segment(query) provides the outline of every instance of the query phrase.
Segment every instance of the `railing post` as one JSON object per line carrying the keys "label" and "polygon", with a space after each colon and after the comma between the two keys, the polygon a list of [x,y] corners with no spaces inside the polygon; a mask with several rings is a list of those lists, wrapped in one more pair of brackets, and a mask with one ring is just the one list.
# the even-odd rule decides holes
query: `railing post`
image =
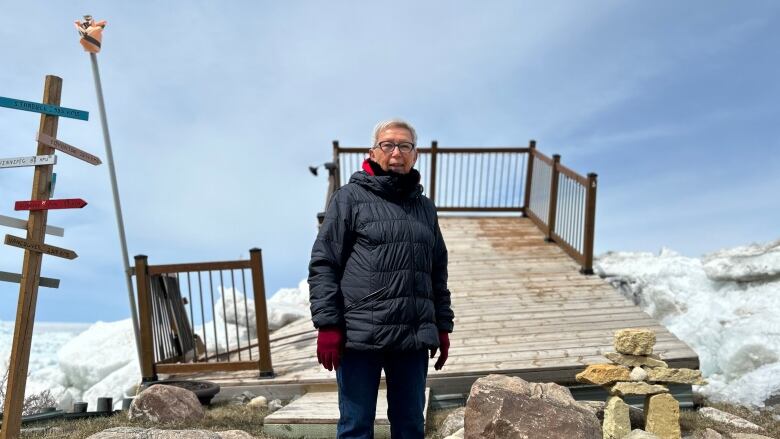
{"label": "railing post", "polygon": [[588,186],[586,189],[586,197],[584,227],[584,239],[583,248],[584,262],[580,273],[590,275],[594,274],[592,267],[593,263],[594,240],[595,234],[595,216],[596,202],[597,180],[597,174],[593,173],[588,173]]}
{"label": "railing post", "polygon": [[254,296],[254,300],[259,360],[259,376],[262,378],[269,378],[274,376],[272,365],[269,334],[263,269],[261,248],[252,248],[250,251],[250,262]]}
{"label": "railing post", "polygon": [[547,242],[552,242],[554,241],[552,236],[555,230],[555,223],[557,211],[558,187],[559,173],[558,166],[561,157],[558,153],[553,156],[553,163],[551,167],[551,173],[550,196],[548,212],[548,220],[547,224],[548,228],[548,233],[546,239]]}
{"label": "railing post", "polygon": [[340,174],[340,168],[339,151],[340,149],[338,140],[335,140],[332,142],[333,146],[333,157],[332,161],[335,165],[335,169],[333,174],[335,177],[333,181],[334,185],[332,193],[340,187],[341,187]]}
{"label": "railing post", "polygon": [[155,370],[154,360],[154,352],[152,328],[152,311],[150,291],[150,282],[147,269],[148,265],[148,257],[145,255],[135,255],[135,270],[137,290],[137,298],[139,315],[140,337],[140,349],[141,357],[140,361],[142,378],[142,383],[146,383],[158,380]]}
{"label": "railing post", "polygon": [[437,156],[438,142],[434,139],[431,144],[431,179],[429,195],[430,200],[435,204],[436,184],[436,178]]}
{"label": "railing post", "polygon": [[528,217],[528,211],[530,208],[530,203],[532,183],[533,165],[536,149],[536,140],[529,140],[529,147],[528,162],[526,179],[525,186],[525,190],[523,212],[523,216]]}

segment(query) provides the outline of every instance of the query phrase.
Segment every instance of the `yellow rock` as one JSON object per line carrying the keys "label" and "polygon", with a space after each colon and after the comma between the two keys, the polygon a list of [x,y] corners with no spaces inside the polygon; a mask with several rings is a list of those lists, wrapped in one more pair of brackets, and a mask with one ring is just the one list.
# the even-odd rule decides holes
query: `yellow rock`
{"label": "yellow rock", "polygon": [[629,381],[630,371],[627,367],[607,364],[598,364],[596,365],[588,365],[585,370],[576,375],[576,380],[579,382],[601,385],[606,385],[621,381]]}
{"label": "yellow rock", "polygon": [[656,340],[654,332],[648,329],[637,329],[631,328],[616,331],[614,338],[614,347],[618,353],[633,355],[648,355],[652,353]]}
{"label": "yellow rock", "polygon": [[629,407],[619,396],[612,396],[608,398],[604,411],[603,428],[603,439],[622,439],[631,431],[631,427],[629,415]]}
{"label": "yellow rock", "polygon": [[679,402],[669,393],[649,396],[645,400],[645,431],[655,434],[661,439],[681,439],[681,433],[679,419],[680,415]]}
{"label": "yellow rock", "polygon": [[682,368],[677,369],[673,368],[644,368],[647,373],[646,381],[653,382],[658,382],[702,385],[707,383],[702,378],[701,371],[697,370]]}
{"label": "yellow rock", "polygon": [[652,395],[662,393],[667,393],[668,389],[664,386],[660,385],[654,385],[642,382],[618,382],[609,388],[610,394],[619,396],[636,395]]}
{"label": "yellow rock", "polygon": [[611,361],[617,364],[632,367],[640,366],[661,367],[668,367],[668,365],[658,357],[654,355],[648,356],[641,356],[627,355],[614,352],[609,352],[603,355]]}

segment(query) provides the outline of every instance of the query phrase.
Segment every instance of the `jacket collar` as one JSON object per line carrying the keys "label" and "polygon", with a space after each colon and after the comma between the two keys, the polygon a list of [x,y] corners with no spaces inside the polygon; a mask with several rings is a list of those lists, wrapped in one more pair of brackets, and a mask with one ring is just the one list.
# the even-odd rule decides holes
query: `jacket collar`
{"label": "jacket collar", "polygon": [[419,184],[421,177],[419,173],[414,167],[408,174],[401,174],[390,171],[385,171],[376,163],[369,159],[365,159],[362,165],[362,171],[354,173],[350,179],[350,183],[355,183],[373,192],[388,198],[402,199],[409,198],[417,198],[422,192],[424,188]]}

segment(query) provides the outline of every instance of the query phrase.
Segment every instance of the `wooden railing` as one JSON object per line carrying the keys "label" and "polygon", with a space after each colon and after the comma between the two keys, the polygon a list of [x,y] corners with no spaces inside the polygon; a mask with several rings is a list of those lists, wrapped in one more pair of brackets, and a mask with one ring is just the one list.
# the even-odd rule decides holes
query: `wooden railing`
{"label": "wooden railing", "polygon": [[[141,370],[144,382],[155,381],[158,373],[172,374],[221,371],[258,370],[260,377],[273,377],[271,357],[261,249],[252,248],[249,260],[158,265],[148,265],[147,255],[135,256],[134,273],[136,277],[140,332]],[[254,300],[253,307],[248,306],[249,297]],[[256,334],[250,333],[253,322]],[[215,301],[215,288],[220,299]]]}
{"label": "wooden railing", "polygon": [[[581,266],[581,273],[592,274],[597,175],[592,173],[584,177],[561,164],[559,154],[551,158],[536,150],[536,142],[532,140],[527,147],[477,148],[470,147],[442,148],[434,140],[429,148],[418,148],[418,158],[415,168],[421,173],[421,182],[428,196],[441,212],[518,212],[530,218],[545,234],[548,241],[556,243]],[[333,161],[326,164],[329,174],[328,192],[326,198],[326,208],[334,191],[348,181],[352,173],[361,169],[361,164],[367,155],[368,147],[341,147],[338,141],[333,141]],[[321,222],[323,216],[321,212],[318,216]]]}

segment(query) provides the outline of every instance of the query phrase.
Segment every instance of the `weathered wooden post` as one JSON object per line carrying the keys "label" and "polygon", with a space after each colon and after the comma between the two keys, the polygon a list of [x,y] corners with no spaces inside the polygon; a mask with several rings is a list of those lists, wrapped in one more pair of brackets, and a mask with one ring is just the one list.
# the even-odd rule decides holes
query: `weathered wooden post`
{"label": "weathered wooden post", "polygon": [[264,275],[263,270],[261,249],[253,247],[250,251],[250,261],[254,296],[254,300],[259,359],[259,376],[262,378],[269,378],[274,376],[271,355],[266,302],[265,295]]}
{"label": "weathered wooden post", "polygon": [[38,103],[0,97],[0,106],[16,109],[41,113],[38,135],[37,156],[53,157],[49,160],[43,159],[28,160],[29,165],[35,166],[32,185],[31,200],[17,202],[14,209],[30,211],[26,224],[27,238],[5,235],[5,244],[24,249],[22,272],[18,279],[20,286],[4,408],[4,417],[0,435],[0,439],[17,439],[20,435],[21,423],[38,291],[41,281],[41,264],[44,253],[69,259],[77,258],[76,252],[45,244],[46,224],[49,209],[82,208],[88,203],[80,199],[51,200],[53,167],[56,160],[52,154],[57,149],[94,164],[100,164],[99,159],[76,148],[56,140],[59,116],[88,120],[88,112],[60,107],[62,79],[49,74],[45,79],[43,102]]}
{"label": "weathered wooden post", "polygon": [[594,274],[592,267],[593,265],[594,240],[595,236],[595,214],[596,206],[597,176],[596,172],[587,174],[588,184],[586,191],[585,218],[584,221],[584,237],[583,248],[584,262],[580,272],[588,275]]}
{"label": "weathered wooden post", "polygon": [[154,367],[155,360],[154,355],[152,309],[150,280],[148,274],[148,257],[145,255],[135,255],[135,269],[138,309],[139,313],[139,341],[140,363],[142,379],[144,383],[156,381],[158,378]]}
{"label": "weathered wooden post", "polygon": [[530,208],[530,204],[531,192],[533,180],[533,165],[536,149],[536,140],[530,140],[529,145],[528,162],[525,186],[523,213],[524,217],[528,217],[528,212]]}
{"label": "weathered wooden post", "polygon": [[551,166],[551,172],[550,195],[548,213],[548,223],[547,221],[548,231],[546,241],[549,242],[553,242],[553,234],[555,230],[555,223],[557,212],[558,186],[559,174],[558,166],[561,158],[559,154],[555,154],[553,157],[553,162]]}

